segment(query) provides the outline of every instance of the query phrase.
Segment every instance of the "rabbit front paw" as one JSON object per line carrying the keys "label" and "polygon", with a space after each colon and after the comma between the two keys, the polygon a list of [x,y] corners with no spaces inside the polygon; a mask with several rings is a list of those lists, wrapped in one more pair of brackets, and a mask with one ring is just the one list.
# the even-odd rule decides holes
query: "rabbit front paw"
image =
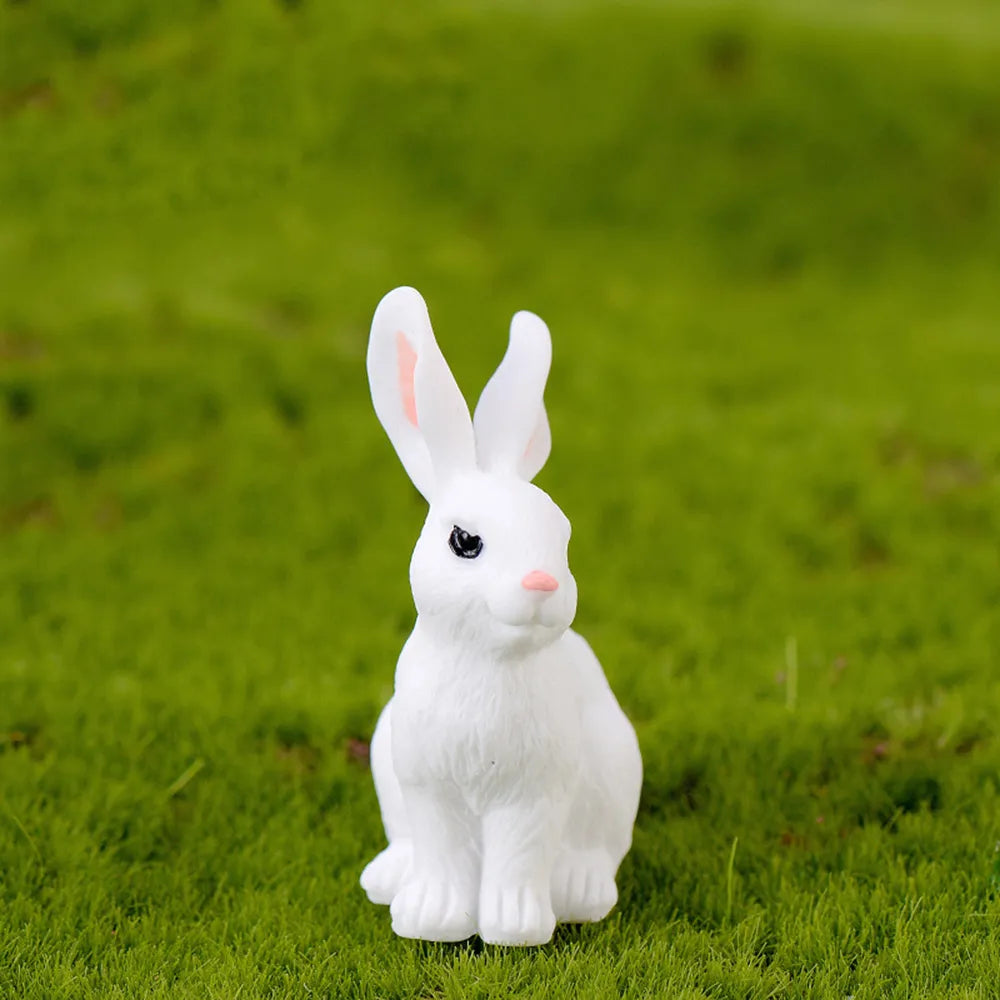
{"label": "rabbit front paw", "polygon": [[486,943],[506,945],[541,945],[551,940],[555,925],[555,916],[547,893],[540,892],[536,887],[529,885],[511,887],[497,886],[483,888],[480,895],[479,918],[479,934]]}
{"label": "rabbit front paw", "polygon": [[560,922],[598,922],[608,914],[617,901],[617,888],[614,877],[614,870],[606,853],[599,850],[585,851],[567,851],[558,858],[552,875],[552,890],[553,906]]}
{"label": "rabbit front paw", "polygon": [[476,932],[474,895],[448,880],[418,875],[409,876],[391,903],[392,930],[399,936],[434,941],[463,941]]}

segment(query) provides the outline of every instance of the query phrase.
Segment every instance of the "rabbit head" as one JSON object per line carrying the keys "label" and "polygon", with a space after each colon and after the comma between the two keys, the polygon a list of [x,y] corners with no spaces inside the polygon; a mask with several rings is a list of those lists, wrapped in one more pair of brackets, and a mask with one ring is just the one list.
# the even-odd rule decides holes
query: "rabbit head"
{"label": "rabbit head", "polygon": [[501,653],[538,648],[558,638],[570,626],[576,611],[576,585],[568,565],[569,522],[553,501],[531,482],[546,460],[552,445],[542,397],[551,359],[551,342],[546,324],[531,313],[519,312],[512,319],[508,351],[481,395],[473,418],[434,337],[425,303],[417,291],[403,286],[387,294],[375,309],[367,359],[374,408],[412,482],[428,502],[429,511],[410,564],[410,579],[417,611],[426,625],[449,637]]}

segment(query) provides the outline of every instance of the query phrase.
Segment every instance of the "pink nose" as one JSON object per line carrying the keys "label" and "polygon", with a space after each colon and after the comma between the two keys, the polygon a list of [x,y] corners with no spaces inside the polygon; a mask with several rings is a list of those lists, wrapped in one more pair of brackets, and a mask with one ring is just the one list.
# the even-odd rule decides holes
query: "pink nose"
{"label": "pink nose", "polygon": [[539,570],[535,570],[528,573],[522,580],[522,585],[525,589],[530,590],[551,592],[557,590],[559,585],[556,579],[549,574]]}

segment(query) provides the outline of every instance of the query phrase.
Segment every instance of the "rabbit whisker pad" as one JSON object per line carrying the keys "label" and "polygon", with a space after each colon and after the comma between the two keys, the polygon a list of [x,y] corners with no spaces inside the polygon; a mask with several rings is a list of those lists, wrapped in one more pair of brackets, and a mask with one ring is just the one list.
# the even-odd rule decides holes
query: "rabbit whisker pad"
{"label": "rabbit whisker pad", "polygon": [[397,662],[394,694],[380,715],[371,744],[371,765],[388,845],[362,872],[361,883],[372,902],[389,906],[393,929],[400,936],[440,941],[460,941],[478,933],[487,943],[536,946],[550,940],[556,922],[600,921],[617,902],[616,872],[631,843],[643,769],[636,737],[587,642],[572,629],[578,591],[568,563],[569,521],[549,496],[530,482],[548,459],[552,439],[542,398],[551,360],[550,332],[536,315],[519,311],[512,320],[508,350],[471,414],[435,340],[425,303],[415,289],[403,287],[386,294],[374,313],[367,364],[374,408],[412,482],[428,502],[428,514],[411,558],[409,576],[418,618]]}

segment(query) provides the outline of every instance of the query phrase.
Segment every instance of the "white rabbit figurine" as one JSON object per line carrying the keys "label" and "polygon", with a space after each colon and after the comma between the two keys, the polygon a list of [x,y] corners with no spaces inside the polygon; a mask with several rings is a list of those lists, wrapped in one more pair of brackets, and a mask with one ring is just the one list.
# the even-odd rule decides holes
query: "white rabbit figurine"
{"label": "white rabbit figurine", "polygon": [[605,917],[617,901],[616,872],[631,843],[643,772],[635,732],[619,706],[588,643],[571,629],[578,591],[568,566],[569,521],[548,496],[530,482],[549,456],[551,438],[542,397],[551,359],[550,333],[540,318],[525,311],[514,315],[506,355],[483,391],[473,419],[433,335],[425,302],[416,290],[401,286],[383,297],[373,317],[367,363],[374,408],[407,472],[430,506],[410,564],[410,579],[418,617],[398,660],[394,695],[382,712],[371,743],[371,765],[389,846],[365,867],[360,882],[373,903],[390,904],[393,931],[404,937],[457,942],[477,933],[489,944],[538,945],[550,940],[556,922],[596,921]]}

